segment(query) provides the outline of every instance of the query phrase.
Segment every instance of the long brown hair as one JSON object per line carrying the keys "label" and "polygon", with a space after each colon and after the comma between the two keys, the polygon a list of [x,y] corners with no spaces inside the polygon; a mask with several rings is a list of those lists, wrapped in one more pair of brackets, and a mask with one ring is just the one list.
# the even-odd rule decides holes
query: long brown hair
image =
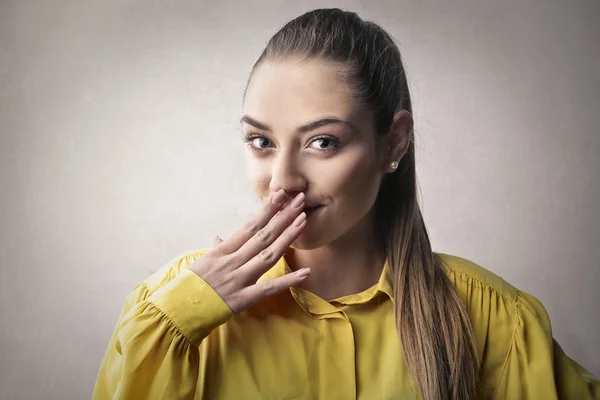
{"label": "long brown hair", "polygon": [[[397,170],[384,176],[375,205],[375,224],[379,241],[383,246],[393,274],[393,295],[397,329],[402,345],[405,361],[423,400],[454,399],[475,399],[477,383],[477,355],[473,332],[465,305],[444,271],[441,259],[433,252],[418,202],[413,138]],[[349,83],[355,90],[357,102],[374,113],[375,130],[378,135],[385,135],[390,130],[394,114],[402,109],[412,113],[411,100],[400,52],[392,37],[377,24],[363,20],[355,13],[334,9],[318,9],[306,13],[290,21],[272,37],[254,66],[253,71],[262,61],[300,57],[338,62],[345,67]]]}

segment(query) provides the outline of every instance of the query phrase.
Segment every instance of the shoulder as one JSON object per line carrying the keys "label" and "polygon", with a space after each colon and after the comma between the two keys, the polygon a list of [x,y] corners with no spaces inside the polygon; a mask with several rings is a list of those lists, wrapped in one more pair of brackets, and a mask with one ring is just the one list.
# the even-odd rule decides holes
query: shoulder
{"label": "shoulder", "polygon": [[439,258],[447,276],[456,288],[463,299],[473,320],[483,319],[492,324],[496,322],[502,325],[507,334],[513,334],[505,328],[516,328],[515,324],[520,323],[524,312],[534,312],[540,319],[544,320],[548,318],[545,308],[535,297],[517,288],[495,273],[472,261],[458,256],[441,253],[435,253]]}
{"label": "shoulder", "polygon": [[[486,301],[495,298],[497,302],[495,310],[490,308],[489,312],[498,314],[503,312],[517,320],[524,312],[531,312],[543,320],[549,319],[547,313],[541,302],[535,297],[528,293],[517,288],[493,272],[470,260],[458,256],[441,253],[436,253],[441,261],[448,277],[455,286],[463,298],[472,308],[476,304],[485,309]],[[504,307],[499,307],[500,303]]]}
{"label": "shoulder", "polygon": [[183,271],[188,268],[191,264],[210,250],[209,248],[202,248],[182,253],[162,265],[157,271],[147,278],[138,286],[142,286],[150,293],[154,292],[171,281]]}
{"label": "shoulder", "polygon": [[459,291],[469,288],[470,291],[475,290],[479,292],[490,291],[509,302],[517,302],[519,293],[518,289],[493,272],[470,260],[454,255],[442,253],[436,253],[441,261],[446,270],[447,275],[455,285]]}
{"label": "shoulder", "polygon": [[[538,343],[544,342],[551,343],[552,336],[548,314],[540,301],[533,296],[518,289],[496,274],[472,261],[458,256],[440,253],[436,253],[442,263],[448,277],[457,290],[464,302],[471,321],[482,368],[481,374],[488,384],[498,381],[511,351],[520,346],[530,345],[534,341]],[[524,332],[535,332],[535,339],[524,339]]]}

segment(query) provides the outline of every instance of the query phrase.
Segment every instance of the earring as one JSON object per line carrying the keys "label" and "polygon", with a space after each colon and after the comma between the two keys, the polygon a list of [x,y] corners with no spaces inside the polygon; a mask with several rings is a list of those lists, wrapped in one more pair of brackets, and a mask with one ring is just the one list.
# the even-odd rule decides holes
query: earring
{"label": "earring", "polygon": [[396,169],[398,166],[398,162],[396,161],[392,161],[391,163],[390,161],[390,166],[392,169]]}

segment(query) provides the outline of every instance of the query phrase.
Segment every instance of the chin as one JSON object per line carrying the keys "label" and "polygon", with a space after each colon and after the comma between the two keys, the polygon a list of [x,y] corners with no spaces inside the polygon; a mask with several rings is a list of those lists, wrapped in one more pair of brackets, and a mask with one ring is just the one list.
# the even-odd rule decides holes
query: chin
{"label": "chin", "polygon": [[306,230],[300,234],[300,235],[290,246],[291,248],[299,250],[313,250],[324,246],[330,243],[321,235],[312,235]]}

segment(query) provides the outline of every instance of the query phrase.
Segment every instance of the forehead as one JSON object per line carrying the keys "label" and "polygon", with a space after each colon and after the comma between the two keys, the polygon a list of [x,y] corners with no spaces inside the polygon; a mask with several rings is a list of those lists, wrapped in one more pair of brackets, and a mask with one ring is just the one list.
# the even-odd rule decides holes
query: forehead
{"label": "forehead", "polygon": [[265,62],[258,66],[254,72],[248,86],[244,103],[244,113],[256,119],[269,124],[301,124],[318,117],[329,115],[347,119],[352,119],[358,112],[351,89],[344,79],[344,74],[339,64],[317,60],[303,61],[293,60]]}

